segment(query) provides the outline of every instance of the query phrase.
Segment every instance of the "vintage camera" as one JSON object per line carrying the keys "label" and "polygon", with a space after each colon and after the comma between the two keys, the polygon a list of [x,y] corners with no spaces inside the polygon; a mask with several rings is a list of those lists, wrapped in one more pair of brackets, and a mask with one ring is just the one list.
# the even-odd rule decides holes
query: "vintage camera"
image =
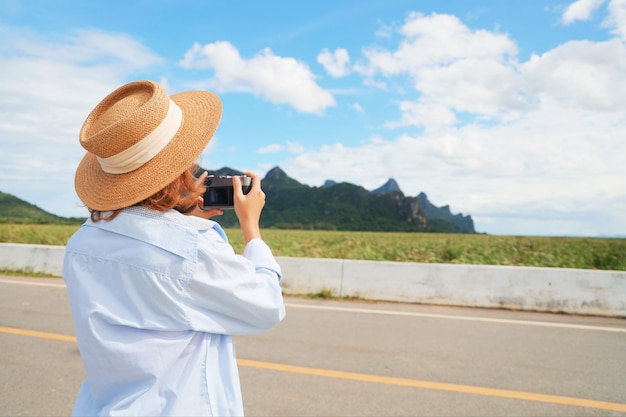
{"label": "vintage camera", "polygon": [[[206,190],[203,196],[204,202],[204,209],[219,208],[234,208],[234,194],[232,176],[207,176],[204,181],[204,185],[206,186]],[[238,176],[241,179],[243,194],[247,194],[250,190],[252,186],[252,178],[245,176]]]}

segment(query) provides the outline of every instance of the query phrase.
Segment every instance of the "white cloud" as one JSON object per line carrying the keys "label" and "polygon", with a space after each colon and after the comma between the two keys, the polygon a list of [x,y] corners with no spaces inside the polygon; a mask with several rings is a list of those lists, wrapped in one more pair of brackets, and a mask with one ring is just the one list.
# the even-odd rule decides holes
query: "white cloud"
{"label": "white cloud", "polygon": [[303,152],[305,149],[303,145],[297,142],[289,141],[287,141],[286,146],[287,151],[292,154],[297,154]]}
{"label": "white cloud", "polygon": [[562,20],[565,25],[568,25],[578,20],[585,21],[590,19],[593,12],[604,3],[604,0],[577,0],[569,5],[566,9],[562,16]]}
{"label": "white cloud", "polygon": [[257,150],[257,153],[262,154],[278,153],[281,152],[286,151],[291,154],[298,154],[305,151],[305,148],[299,143],[291,141],[287,141],[284,145],[282,144],[272,144],[262,147]]}
{"label": "white cloud", "polygon": [[439,14],[425,15],[413,12],[399,31],[403,38],[396,51],[389,51],[380,47],[365,48],[364,53],[367,60],[367,64],[358,68],[365,75],[380,73],[386,76],[407,73],[417,77],[421,68],[431,66],[445,66],[460,60],[469,59],[493,60],[499,63],[508,57],[517,55],[517,46],[504,34],[496,33],[483,30],[471,30],[460,21],[456,16]]}
{"label": "white cloud", "polygon": [[357,111],[359,113],[364,114],[365,112],[365,111],[361,105],[357,102],[354,103],[350,106]]}
{"label": "white cloud", "polygon": [[348,65],[350,60],[349,55],[347,50],[343,48],[338,48],[333,52],[331,52],[325,48],[318,55],[317,60],[326,70],[332,77],[337,78],[345,76],[349,73]]}
{"label": "white cloud", "polygon": [[615,111],[625,108],[626,88],[621,81],[626,73],[626,49],[623,42],[613,39],[604,42],[570,41],[540,55],[533,55],[525,64],[517,61],[517,46],[506,35],[482,30],[470,30],[457,17],[435,14],[428,16],[412,13],[400,31],[402,36],[396,49],[366,48],[364,54],[366,61],[359,63],[358,70],[365,78],[365,84],[372,85],[372,79],[383,77],[385,85],[394,77],[409,76],[417,96],[414,100],[399,99],[400,120],[387,122],[387,127],[420,126],[430,130],[468,121],[493,122],[512,120],[537,105],[547,96],[560,101],[565,105],[598,110]]}
{"label": "white cloud", "polygon": [[453,125],[457,122],[457,118],[454,112],[446,105],[435,102],[429,103],[424,101],[420,102],[410,101],[406,100],[401,102],[399,108],[402,114],[401,121],[393,121],[385,123],[385,127],[394,128],[408,126],[425,127],[429,130],[437,130],[447,126]]}
{"label": "white cloud", "polygon": [[264,154],[281,152],[284,150],[284,146],[279,144],[272,144],[265,146],[258,149],[257,152],[260,154]]}
{"label": "white cloud", "polygon": [[[380,47],[364,48],[365,61],[358,62],[354,69],[365,77],[366,84],[386,87],[392,77],[408,76],[412,87],[419,93],[414,105],[410,105],[406,100],[401,100],[402,119],[390,125],[421,125],[429,129],[438,127],[444,122],[453,123],[457,121],[452,112],[464,112],[485,117],[505,117],[507,112],[527,105],[525,97],[519,93],[520,81],[517,71],[517,45],[505,34],[481,30],[472,30],[462,23],[456,16],[436,14],[426,16],[419,13],[411,13],[399,31],[401,37],[396,50],[391,50]],[[415,109],[426,110],[434,105],[437,110],[431,111],[436,117],[420,116],[415,113]]]}
{"label": "white cloud", "polygon": [[381,22],[379,22],[379,27],[375,34],[376,37],[379,38],[390,39],[393,35],[393,29],[391,26]]}
{"label": "white cloud", "polygon": [[73,185],[74,171],[84,152],[78,141],[78,132],[89,111],[108,93],[126,81],[126,78],[137,72],[162,63],[162,59],[143,45],[127,35],[85,30],[72,32],[54,38],[2,26],[0,40],[0,65],[3,75],[0,79],[0,133],[3,148],[0,157],[2,191],[10,193],[52,212],[83,216],[87,214],[75,194]]}
{"label": "white cloud", "polygon": [[622,41],[626,41],[626,0],[610,0],[608,6],[608,10],[609,14],[603,23],[606,26],[612,29],[612,33],[620,37]]}
{"label": "white cloud", "polygon": [[237,49],[231,43],[222,41],[203,45],[195,44],[185,54],[179,65],[186,69],[209,69],[213,71],[213,76],[208,82],[208,88],[218,92],[235,91],[250,92],[273,103],[289,105],[300,112],[307,113],[322,114],[326,108],[336,105],[334,97],[316,83],[314,75],[306,64],[293,58],[276,56],[269,48],[264,49],[248,60],[242,58]]}
{"label": "white cloud", "polygon": [[616,38],[603,42],[579,41],[567,42],[540,56],[534,55],[525,63],[521,66],[520,71],[525,82],[524,93],[539,98],[549,96],[565,105],[571,105],[589,110],[610,111],[621,111],[626,110],[626,86],[623,82],[626,71],[626,46]]}
{"label": "white cloud", "polygon": [[[610,28],[613,34],[626,41],[626,0],[608,0],[608,4],[607,8],[608,14],[602,23],[602,26]],[[570,4],[566,9],[562,16],[562,21],[564,25],[569,25],[577,21],[586,21],[591,19],[592,15],[607,0],[577,0]]]}

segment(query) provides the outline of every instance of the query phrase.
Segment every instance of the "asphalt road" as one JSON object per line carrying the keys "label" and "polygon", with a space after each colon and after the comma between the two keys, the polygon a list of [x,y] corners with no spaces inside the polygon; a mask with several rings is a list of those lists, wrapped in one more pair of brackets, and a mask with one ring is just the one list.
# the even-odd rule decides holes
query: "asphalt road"
{"label": "asphalt road", "polygon": [[[616,319],[400,304],[287,298],[288,314],[283,323],[265,334],[236,338],[245,408],[248,416],[592,416],[626,415],[626,320]],[[63,283],[60,279],[0,277],[0,416],[37,416],[68,415],[84,373],[75,341]]]}

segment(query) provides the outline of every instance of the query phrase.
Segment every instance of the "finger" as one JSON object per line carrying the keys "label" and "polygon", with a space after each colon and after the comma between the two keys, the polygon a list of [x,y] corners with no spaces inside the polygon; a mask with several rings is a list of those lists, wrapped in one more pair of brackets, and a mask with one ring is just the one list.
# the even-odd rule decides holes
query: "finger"
{"label": "finger", "polygon": [[202,217],[209,219],[208,218],[216,216],[223,215],[223,211],[221,209],[215,208],[217,209],[204,210],[202,211],[206,214]]}
{"label": "finger", "polygon": [[232,178],[234,195],[237,197],[242,197],[243,195],[241,180],[238,176],[233,176]]}
{"label": "finger", "polygon": [[245,175],[251,178],[252,180],[251,182],[252,188],[260,188],[261,185],[260,182],[258,175],[255,174],[251,172],[245,172]]}
{"label": "finger", "polygon": [[208,172],[206,171],[205,171],[195,180],[195,184],[198,185],[203,185],[204,183],[205,178],[208,176]]}
{"label": "finger", "polygon": [[196,201],[197,205],[198,208],[203,209],[204,209],[204,201],[203,196],[198,196]]}
{"label": "finger", "polygon": [[207,219],[214,216],[222,215],[223,211],[219,208],[215,208],[206,210],[203,209],[203,201],[202,197],[198,197],[197,203],[196,207],[192,210],[184,214],[191,215],[202,218]]}

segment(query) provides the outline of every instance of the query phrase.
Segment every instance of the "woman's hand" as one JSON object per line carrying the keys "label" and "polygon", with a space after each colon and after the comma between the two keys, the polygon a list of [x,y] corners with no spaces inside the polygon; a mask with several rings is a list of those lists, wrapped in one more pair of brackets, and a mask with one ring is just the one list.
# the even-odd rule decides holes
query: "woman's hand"
{"label": "woman's hand", "polygon": [[[206,219],[223,214],[222,210],[218,208],[207,210],[203,210],[202,207],[204,207],[204,201],[202,196],[199,196],[196,203],[197,203],[192,210],[184,214],[195,216]],[[205,170],[200,176],[200,177],[196,179],[195,184],[196,186],[200,185],[204,185],[204,181],[208,174]]]}
{"label": "woman's hand", "polygon": [[240,178],[236,176],[233,177],[234,199],[234,209],[239,221],[244,238],[244,243],[248,243],[252,239],[261,237],[259,223],[261,212],[265,203],[265,195],[261,188],[261,182],[259,176],[246,171],[245,175],[252,178],[252,184],[249,193],[244,195]]}
{"label": "woman's hand", "polygon": [[204,210],[199,207],[203,207],[203,198],[198,196],[197,204],[194,209],[184,214],[191,215],[202,218],[207,219],[216,216],[222,215],[223,213],[222,209],[216,208],[208,210]]}

